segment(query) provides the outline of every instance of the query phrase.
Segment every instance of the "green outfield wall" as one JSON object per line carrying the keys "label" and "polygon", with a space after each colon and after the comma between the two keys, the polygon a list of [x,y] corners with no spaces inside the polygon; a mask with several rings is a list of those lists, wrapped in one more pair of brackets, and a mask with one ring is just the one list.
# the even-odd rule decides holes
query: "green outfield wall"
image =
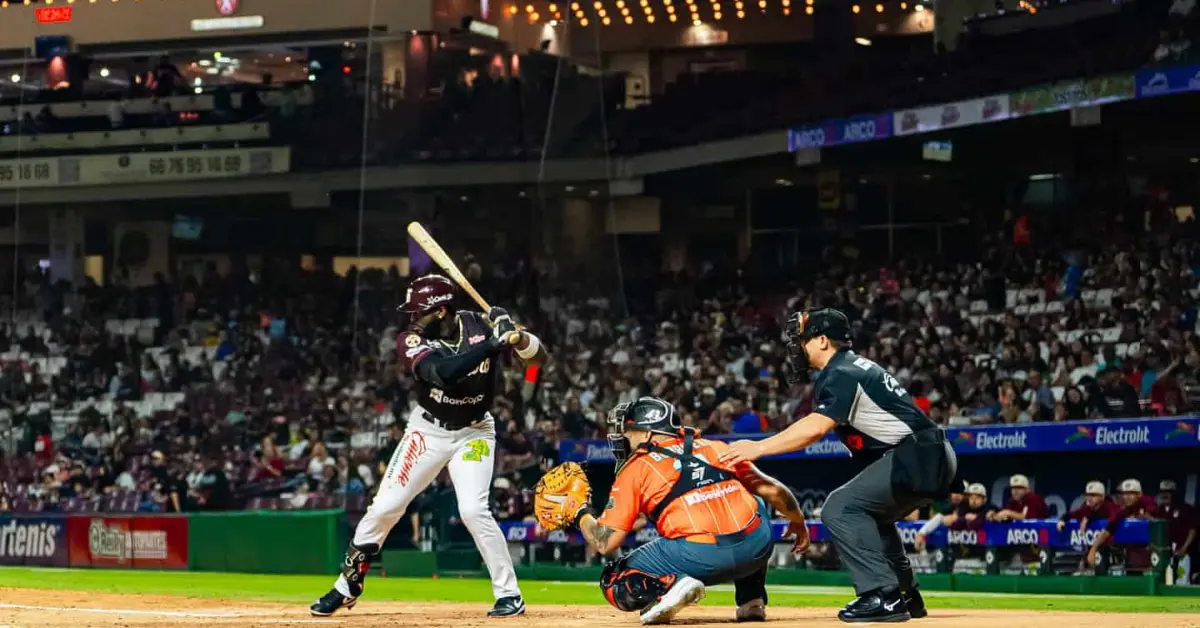
{"label": "green outfield wall", "polygon": [[197,571],[218,571],[284,574],[337,574],[347,542],[348,525],[345,512],[340,510],[275,512],[271,511],[204,513],[189,513],[189,569]]}

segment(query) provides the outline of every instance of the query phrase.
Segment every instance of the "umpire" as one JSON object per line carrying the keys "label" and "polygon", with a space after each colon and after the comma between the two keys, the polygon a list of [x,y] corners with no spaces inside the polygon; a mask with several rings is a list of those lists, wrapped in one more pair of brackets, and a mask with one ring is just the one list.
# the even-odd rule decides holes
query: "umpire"
{"label": "umpire", "polygon": [[851,351],[850,326],[845,314],[831,308],[809,312],[795,312],[789,318],[784,329],[791,372],[798,373],[805,368],[818,369],[813,392],[814,411],[781,432],[764,440],[735,442],[722,459],[735,462],[801,450],[833,430],[861,470],[854,478],[828,495],[822,510],[822,519],[859,595],[837,615],[844,622],[899,622],[928,615],[895,523],[913,510],[949,493],[956,473],[957,459],[942,430],[925,415],[895,378],[876,363]]}

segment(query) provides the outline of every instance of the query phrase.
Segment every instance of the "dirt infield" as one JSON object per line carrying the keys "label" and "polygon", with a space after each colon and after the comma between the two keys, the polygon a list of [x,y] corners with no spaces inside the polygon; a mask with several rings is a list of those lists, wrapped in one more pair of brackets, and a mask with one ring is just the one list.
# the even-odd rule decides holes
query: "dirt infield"
{"label": "dirt infield", "polygon": [[[242,628],[308,624],[339,624],[378,627],[467,627],[510,623],[527,628],[606,628],[638,625],[635,618],[600,606],[532,606],[524,618],[492,621],[485,618],[486,605],[436,603],[361,602],[356,608],[331,619],[311,619],[305,606],[154,595],[124,595],[13,589],[0,589],[0,628],[185,628],[189,625],[228,628]],[[930,617],[913,624],[922,627],[989,628],[1086,626],[1090,628],[1135,628],[1200,627],[1200,614],[1122,614],[1004,611],[933,610]],[[770,622],[781,625],[830,626],[840,625],[831,609],[771,608]],[[674,623],[689,626],[732,624],[733,608],[704,606],[686,611]]]}

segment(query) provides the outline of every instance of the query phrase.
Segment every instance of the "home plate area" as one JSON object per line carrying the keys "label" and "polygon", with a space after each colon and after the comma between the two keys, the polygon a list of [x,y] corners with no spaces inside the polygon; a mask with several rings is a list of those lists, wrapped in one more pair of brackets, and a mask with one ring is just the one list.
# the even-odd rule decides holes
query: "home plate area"
{"label": "home plate area", "polygon": [[[499,620],[484,617],[488,605],[452,603],[413,603],[364,600],[353,609],[327,619],[311,618],[304,604],[283,604],[156,595],[133,595],[14,589],[0,589],[0,627],[35,628],[177,627],[188,624],[239,627],[294,625],[351,624],[359,626],[460,627],[507,624],[540,628],[611,628],[622,625],[639,626],[637,617],[600,606],[530,605],[524,617]],[[928,618],[913,621],[915,626],[969,628],[1026,626],[1087,626],[1091,628],[1137,628],[1200,627],[1200,615],[1165,614],[1132,614],[1005,611],[933,610]],[[834,608],[769,608],[769,622],[778,625],[829,626],[844,625],[836,619]],[[685,610],[673,624],[695,626],[733,624],[733,609],[707,605]]]}

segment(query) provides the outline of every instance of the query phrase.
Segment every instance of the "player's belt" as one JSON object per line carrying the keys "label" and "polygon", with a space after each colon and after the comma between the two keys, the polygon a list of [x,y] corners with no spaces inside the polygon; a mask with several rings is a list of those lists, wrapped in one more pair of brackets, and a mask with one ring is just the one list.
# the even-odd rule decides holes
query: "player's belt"
{"label": "player's belt", "polygon": [[760,515],[756,515],[752,522],[746,526],[743,530],[733,533],[716,535],[709,533],[705,533],[687,536],[685,540],[695,543],[715,545],[732,545],[742,542],[758,529],[762,524],[763,519]]}
{"label": "player's belt", "polygon": [[418,406],[423,419],[434,426],[441,429],[449,431],[454,431],[466,428],[482,422],[484,418],[471,422],[466,422],[460,421],[456,422],[444,421],[436,417],[427,409],[423,406]]}

